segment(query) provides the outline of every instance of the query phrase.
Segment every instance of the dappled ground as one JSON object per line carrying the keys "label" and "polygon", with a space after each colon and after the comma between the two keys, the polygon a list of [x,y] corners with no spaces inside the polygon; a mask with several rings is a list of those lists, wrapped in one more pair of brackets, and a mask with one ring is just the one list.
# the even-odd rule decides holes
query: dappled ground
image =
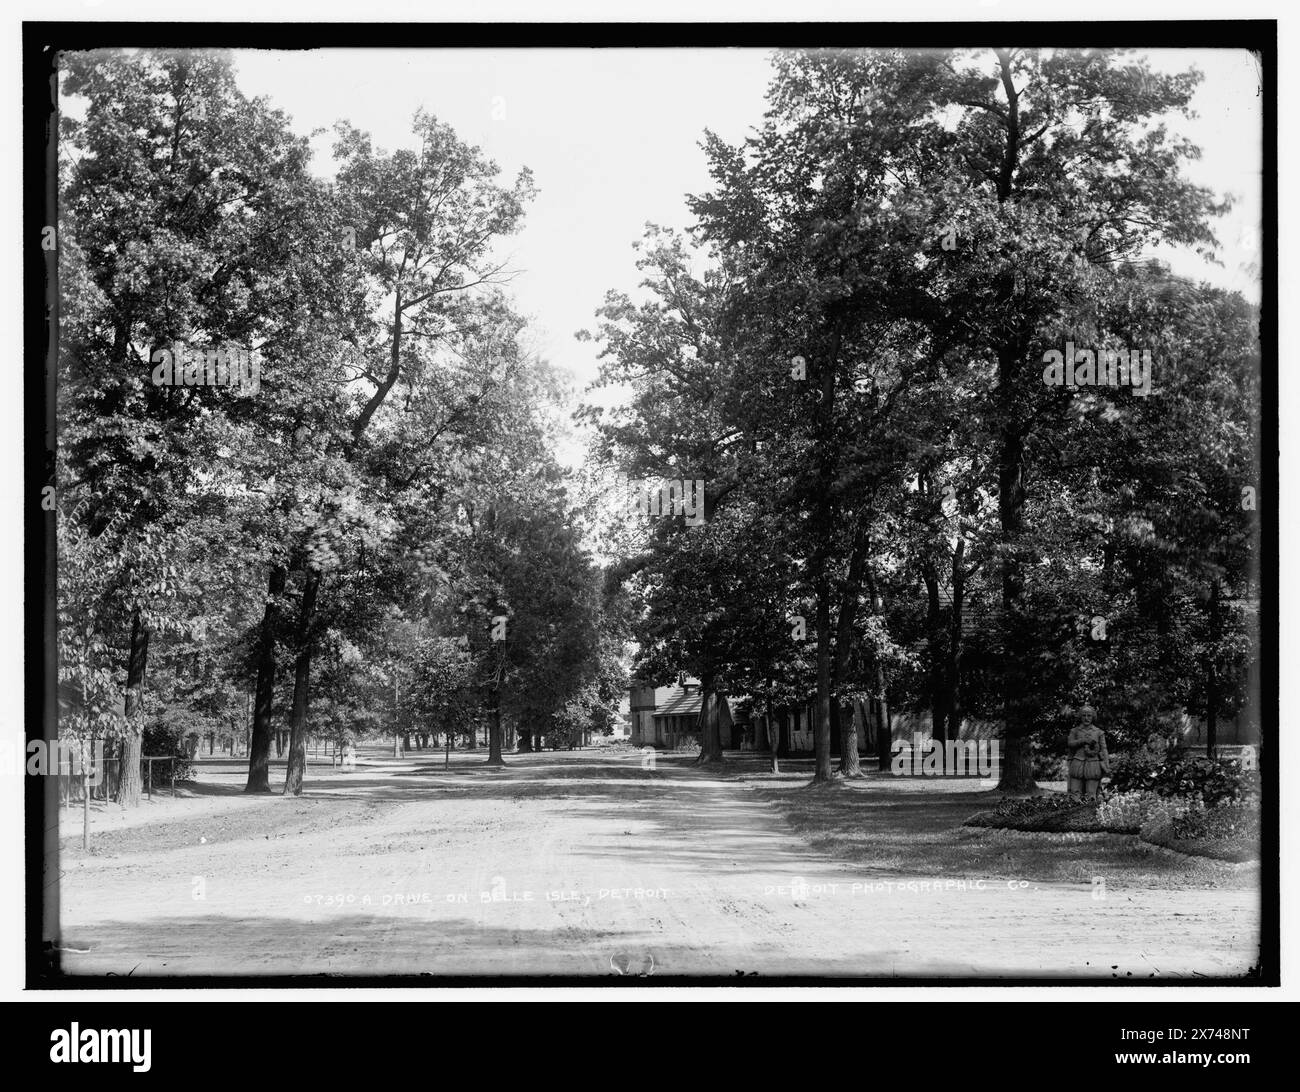
{"label": "dappled ground", "polygon": [[505,770],[488,769],[485,752],[453,754],[450,770],[433,751],[396,760],[363,747],[355,772],[313,763],[301,798],[244,797],[242,763],[201,761],[195,794],[95,815],[90,854],[80,849],[80,811],[65,812],[62,869],[63,967],[70,973],[151,975],[426,974],[985,976],[1089,976],[1140,979],[1244,974],[1258,959],[1258,868],[1183,858],[1118,835],[1035,835],[961,827],[963,820],[998,797],[977,783],[871,776],[853,784],[809,790],[807,764],[784,763],[782,775],[767,774],[765,756],[733,756],[720,769],[696,770],[684,759],[660,755],[650,770],[631,747],[603,747],[586,751],[509,756]]}
{"label": "dappled ground", "polygon": [[[761,798],[778,808],[784,820],[817,851],[889,872],[906,873],[922,860],[929,869],[955,877],[966,869],[993,875],[1007,868],[1008,857],[1014,858],[1015,876],[1040,882],[1085,883],[1091,889],[1096,878],[1111,888],[1224,888],[1255,891],[1259,883],[1259,865],[1236,866],[1205,858],[1173,853],[1122,834],[1044,834],[961,826],[968,817],[994,807],[1003,794],[978,787],[975,779],[898,778],[871,770],[864,778],[823,790],[808,790],[812,762],[792,762],[790,774],[777,778],[739,771],[737,777],[751,782]],[[1065,782],[1040,784],[1045,791],[1065,791]]]}

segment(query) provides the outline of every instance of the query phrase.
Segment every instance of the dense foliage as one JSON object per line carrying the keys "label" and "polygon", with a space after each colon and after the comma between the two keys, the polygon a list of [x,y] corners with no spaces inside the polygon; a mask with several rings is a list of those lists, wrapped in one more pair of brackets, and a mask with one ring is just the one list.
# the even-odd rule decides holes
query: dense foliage
{"label": "dense foliage", "polygon": [[112,739],[124,770],[118,799],[138,800],[140,753],[158,740],[183,751],[201,739],[248,749],[248,791],[268,792],[271,748],[288,756],[285,792],[301,791],[308,735],[345,744],[370,735],[470,741],[486,730],[496,760],[505,736],[529,740],[609,730],[623,682],[619,595],[606,596],[600,569],[587,547],[577,478],[556,460],[556,428],[568,396],[564,376],[528,349],[528,326],[512,309],[497,245],[520,227],[534,188],[526,169],[514,179],[426,112],[414,116],[410,146],[387,152],[345,122],[336,127],[333,181],[312,174],[309,144],[269,102],[240,92],[227,54],[142,50],[71,54],[64,58],[59,253],[63,297],[58,392],[59,672],[68,700],[63,732]]}
{"label": "dense foliage", "polygon": [[[838,723],[842,774],[857,774],[856,720],[839,712],[855,704],[887,724],[890,709],[929,713],[938,739],[954,739],[968,717],[999,722],[1004,744],[1002,788],[1025,791],[1057,770],[1078,705],[1090,702],[1118,753],[1196,717],[1213,750],[1219,723],[1248,709],[1257,638],[1260,355],[1257,308],[1239,295],[1174,275],[1152,251],[1176,245],[1214,256],[1213,220],[1229,203],[1188,181],[1182,166],[1198,153],[1168,125],[1188,109],[1197,74],[1160,75],[1125,51],[998,50],[988,51],[820,50],[777,54],[762,125],[738,147],[705,134],[713,189],[688,201],[697,223],[686,237],[651,227],[641,250],[645,301],[612,292],[598,316],[604,366],[599,383],[627,394],[620,406],[586,410],[598,433],[593,455],[611,472],[634,479],[703,480],[703,522],[673,515],[629,520],[616,538],[626,560],[617,573],[637,599],[638,675],[661,684],[684,672],[698,677],[709,700],[815,701],[815,780],[830,779],[832,735]],[[703,759],[717,758],[705,715]]]}

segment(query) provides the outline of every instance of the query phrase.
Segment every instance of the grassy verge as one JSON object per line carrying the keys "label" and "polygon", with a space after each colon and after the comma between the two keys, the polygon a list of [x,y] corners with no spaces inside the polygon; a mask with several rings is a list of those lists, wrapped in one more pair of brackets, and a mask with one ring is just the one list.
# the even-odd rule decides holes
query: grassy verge
{"label": "grassy verge", "polygon": [[1210,858],[1184,859],[1164,854],[1130,834],[1064,830],[1032,834],[1006,829],[964,825],[972,816],[995,809],[1003,795],[991,789],[980,789],[978,781],[900,778],[874,772],[859,780],[811,788],[806,771],[767,775],[756,768],[731,772],[773,811],[773,821],[787,824],[814,850],[852,866],[866,875],[935,878],[1025,879],[1039,883],[1087,883],[1102,875],[1110,885],[1176,888],[1248,888],[1256,882],[1248,868],[1234,867]]}

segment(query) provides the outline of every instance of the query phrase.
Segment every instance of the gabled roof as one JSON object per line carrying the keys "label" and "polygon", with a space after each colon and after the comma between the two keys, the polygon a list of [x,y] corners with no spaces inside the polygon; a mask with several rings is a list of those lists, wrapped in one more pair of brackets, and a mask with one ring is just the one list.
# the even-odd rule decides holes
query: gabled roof
{"label": "gabled roof", "polygon": [[[702,692],[698,684],[692,684],[687,692],[684,688],[675,686],[668,689],[666,699],[655,711],[653,715],[657,718],[663,716],[698,716],[702,706]],[[731,709],[734,703],[744,699],[744,695],[728,694],[726,703],[723,707],[723,723],[732,723]]]}
{"label": "gabled roof", "polygon": [[689,688],[678,686],[669,687],[662,700],[658,701],[654,716],[684,715],[699,714],[702,702],[700,689],[697,685]]}

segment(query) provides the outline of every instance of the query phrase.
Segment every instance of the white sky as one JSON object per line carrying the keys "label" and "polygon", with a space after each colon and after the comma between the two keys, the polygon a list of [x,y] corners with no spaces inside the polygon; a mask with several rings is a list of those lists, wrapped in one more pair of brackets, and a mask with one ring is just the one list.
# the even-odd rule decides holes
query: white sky
{"label": "white sky", "polygon": [[[527,209],[523,230],[503,243],[502,252],[520,272],[509,287],[521,311],[533,320],[535,347],[553,363],[572,370],[584,386],[596,373],[596,346],[575,341],[576,330],[594,327],[594,314],[609,288],[632,290],[639,280],[632,243],[640,238],[646,221],[684,227],[689,219],[683,196],[708,189],[709,180],[698,144],[706,126],[735,142],[761,117],[768,70],[765,53],[753,50],[578,50],[316,51],[297,54],[235,51],[238,81],[247,94],[264,94],[290,114],[302,133],[344,118],[370,133],[380,148],[414,147],[409,120],[421,105],[491,156],[511,179],[522,165],[532,169],[539,196]],[[329,136],[317,138],[317,171],[328,174]]]}
{"label": "white sky", "polygon": [[[596,375],[596,344],[576,342],[574,332],[594,326],[594,313],[609,288],[633,292],[639,280],[632,246],[648,221],[682,228],[690,221],[683,195],[711,186],[699,142],[706,126],[734,144],[761,121],[770,69],[767,51],[746,49],[410,50],[234,51],[238,82],[246,93],[267,96],[292,117],[295,130],[305,133],[344,118],[371,134],[379,148],[413,147],[409,121],[421,105],[490,155],[511,178],[523,164],[532,169],[540,195],[527,211],[524,228],[501,248],[519,274],[509,286],[519,308],[531,321],[530,345],[554,364],[571,371],[582,388]],[[1251,263],[1258,262],[1261,200],[1260,108],[1254,59],[1243,51],[1169,50],[1148,53],[1157,70],[1179,70],[1194,64],[1206,74],[1195,102],[1197,120],[1175,119],[1177,127],[1202,147],[1202,159],[1187,166],[1194,181],[1239,196],[1240,204],[1219,228],[1224,268],[1210,267],[1193,254],[1166,255],[1180,271],[1259,295]],[[314,170],[331,174],[329,134],[317,137]],[[564,461],[578,461],[578,445],[564,444]]]}
{"label": "white sky", "polygon": [[[524,230],[507,245],[522,273],[511,286],[522,308],[545,327],[549,351],[584,374],[590,374],[594,349],[572,343],[572,332],[589,324],[608,287],[629,289],[637,282],[632,246],[646,221],[686,226],[685,193],[705,190],[710,183],[698,143],[706,126],[734,143],[761,119],[770,69],[766,50],[547,50],[477,50],[235,51],[238,81],[248,94],[265,94],[289,113],[302,133],[346,117],[384,148],[411,147],[410,116],[421,105],[487,151],[511,176],[523,164],[532,168],[541,194],[527,212]],[[1203,150],[1202,161],[1188,165],[1191,176],[1202,184],[1241,195],[1244,203],[1220,232],[1228,269],[1201,271],[1208,278],[1248,291],[1252,282],[1237,266],[1258,258],[1261,150],[1254,60],[1243,51],[1173,50],[1148,53],[1155,68],[1172,71],[1193,64],[1207,75],[1194,104],[1200,118],[1179,124]],[[320,137],[316,170],[328,174],[329,137]]]}

